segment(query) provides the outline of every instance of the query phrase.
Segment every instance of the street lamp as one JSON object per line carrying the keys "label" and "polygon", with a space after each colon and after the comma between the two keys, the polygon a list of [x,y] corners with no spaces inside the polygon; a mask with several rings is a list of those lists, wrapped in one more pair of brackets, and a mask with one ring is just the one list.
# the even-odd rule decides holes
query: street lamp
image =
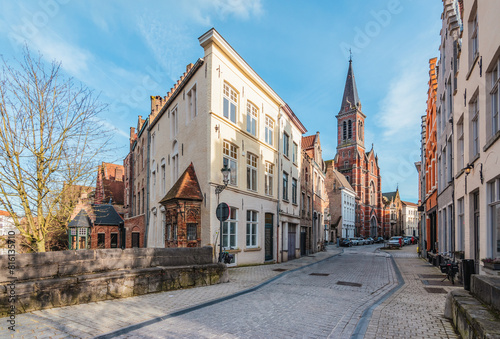
{"label": "street lamp", "polygon": [[226,188],[229,182],[229,176],[231,171],[230,168],[229,169],[225,163],[224,166],[221,170],[221,172],[223,176],[223,181],[224,185],[216,185],[215,189],[215,193],[217,196],[217,202],[219,211],[218,211],[220,218],[220,229],[219,234],[220,240],[220,244],[219,261],[221,260],[222,256],[223,249],[222,240],[222,227],[223,229],[222,212],[221,207],[219,201],[220,197],[220,193]]}

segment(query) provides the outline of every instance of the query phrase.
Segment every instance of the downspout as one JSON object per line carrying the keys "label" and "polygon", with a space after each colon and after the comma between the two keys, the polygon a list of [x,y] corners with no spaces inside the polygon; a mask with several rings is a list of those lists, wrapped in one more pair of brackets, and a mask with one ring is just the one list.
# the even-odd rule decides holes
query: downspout
{"label": "downspout", "polygon": [[[277,235],[276,239],[277,247],[277,262],[279,262],[279,241],[280,219],[280,186],[281,168],[280,163],[281,165],[280,144],[280,129],[281,123],[280,125],[281,117],[281,104],[279,104],[278,117],[278,125],[277,123],[278,130],[278,143],[277,147],[278,153],[278,160],[277,169],[278,177],[277,184],[278,182],[277,195]],[[283,254],[281,251],[281,263],[283,260]],[[283,232],[281,239],[283,243]]]}
{"label": "downspout", "polygon": [[[147,129],[148,136],[147,134],[147,165],[146,169],[147,171],[147,186],[146,190],[147,194],[146,205],[146,209],[147,213],[145,213],[145,227],[144,244],[144,248],[148,247],[147,246],[148,237],[149,229],[149,217],[150,211],[149,206],[150,184],[150,134],[149,127]],[[148,124],[149,125],[149,119],[148,120]]]}

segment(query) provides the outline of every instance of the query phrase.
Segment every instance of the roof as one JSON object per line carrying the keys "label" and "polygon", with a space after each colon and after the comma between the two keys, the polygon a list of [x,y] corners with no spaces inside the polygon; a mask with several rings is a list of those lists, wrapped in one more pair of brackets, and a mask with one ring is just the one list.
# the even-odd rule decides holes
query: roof
{"label": "roof", "polygon": [[302,149],[306,149],[310,148],[314,146],[314,143],[316,138],[316,134],[309,136],[303,136],[302,139]]}
{"label": "roof", "polygon": [[404,201],[402,201],[402,203],[408,206],[417,207],[418,207],[418,204],[410,202]]}
{"label": "roof", "polygon": [[339,182],[341,186],[342,187],[351,191],[354,193],[355,193],[354,189],[352,187],[345,176],[341,173],[334,169],[336,168],[332,167],[333,174],[334,174],[336,178]]}
{"label": "roof", "polygon": [[171,200],[175,200],[179,199],[186,200],[203,201],[203,196],[201,190],[194,168],[193,164],[191,163],[174,185],[160,202],[162,204],[163,204]]}
{"label": "roof", "polygon": [[113,206],[109,204],[94,204],[93,207],[95,218],[94,225],[114,226],[118,226],[124,222],[120,215],[118,214]]}
{"label": "roof", "polygon": [[345,110],[346,106],[350,108],[347,109],[352,109],[356,107],[360,106],[360,101],[358,95],[355,79],[352,67],[352,60],[349,60],[349,67],[343,96],[341,108],[340,110],[341,112]]}
{"label": "roof", "polygon": [[395,192],[391,192],[381,193],[383,194],[381,195],[389,200],[391,200],[395,198],[396,196],[397,191],[393,191]]}
{"label": "roof", "polygon": [[86,227],[88,228],[92,226],[91,220],[90,219],[87,213],[84,209],[81,209],[74,219],[69,223],[68,227]]}
{"label": "roof", "polygon": [[5,216],[10,217],[11,215],[9,212],[5,211],[0,211],[0,216]]}

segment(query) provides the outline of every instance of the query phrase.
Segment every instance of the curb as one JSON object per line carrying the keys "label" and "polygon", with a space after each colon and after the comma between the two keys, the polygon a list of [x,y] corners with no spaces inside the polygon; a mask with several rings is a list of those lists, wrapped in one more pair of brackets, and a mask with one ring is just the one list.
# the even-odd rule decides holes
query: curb
{"label": "curb", "polygon": [[340,255],[344,252],[343,248],[342,251],[338,253],[312,263],[281,273],[276,276],[253,287],[243,290],[239,292],[194,306],[178,311],[161,316],[136,324],[125,327],[121,329],[103,334],[95,337],[97,339],[104,339],[113,338],[117,336],[123,335],[135,330],[157,323],[161,321],[183,315],[187,313],[217,304],[257,290],[282,277],[288,274],[319,263]]}
{"label": "curb", "polygon": [[367,329],[373,312],[377,307],[391,296],[404,285],[404,280],[392,254],[383,251],[390,256],[396,275],[398,281],[398,285],[394,287],[376,301],[368,308],[363,312],[359,321],[352,335],[351,334],[351,339],[360,339],[364,338]]}

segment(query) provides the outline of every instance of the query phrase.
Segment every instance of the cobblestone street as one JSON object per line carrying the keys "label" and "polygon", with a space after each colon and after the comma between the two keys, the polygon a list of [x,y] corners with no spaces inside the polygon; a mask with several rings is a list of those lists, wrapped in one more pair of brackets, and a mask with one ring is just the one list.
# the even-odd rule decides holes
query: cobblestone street
{"label": "cobblestone street", "polygon": [[[27,338],[88,338],[105,334],[109,337],[177,338],[181,337],[200,338],[256,338],[273,337],[348,338],[352,337],[381,338],[456,338],[450,323],[442,317],[446,292],[453,288],[449,283],[440,283],[441,272],[421,259],[416,258],[416,246],[408,246],[401,250],[390,251],[390,255],[377,249],[377,245],[350,247],[343,251],[329,245],[328,251],[281,264],[234,268],[229,269],[230,283],[190,289],[39,311],[16,316],[17,333],[9,333],[5,325],[5,319],[1,319],[0,337]],[[441,293],[432,293],[433,288],[442,288]],[[401,276],[395,268],[391,254],[398,266]],[[397,287],[404,278],[404,285]]]}

